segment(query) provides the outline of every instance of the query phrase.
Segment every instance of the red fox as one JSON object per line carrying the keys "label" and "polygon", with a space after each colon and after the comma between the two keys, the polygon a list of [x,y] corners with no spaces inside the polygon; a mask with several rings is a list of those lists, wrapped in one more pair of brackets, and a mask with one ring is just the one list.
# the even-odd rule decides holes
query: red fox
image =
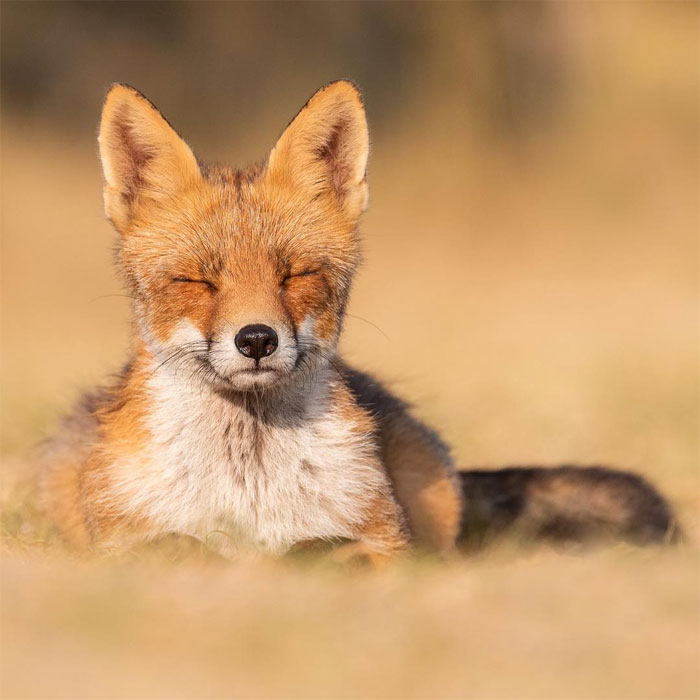
{"label": "red fox", "polygon": [[[227,555],[251,549],[280,554],[312,542],[335,542],[347,555],[383,559],[419,546],[448,555],[476,524],[523,518],[540,534],[564,522],[585,522],[575,503],[585,503],[585,515],[620,535],[660,540],[669,529],[671,514],[662,498],[640,479],[615,472],[582,470],[502,473],[457,472],[447,447],[434,432],[412,416],[406,405],[369,377],[348,367],[336,354],[352,279],[359,263],[357,222],[367,205],[368,130],[360,90],[351,82],[338,80],[318,90],[285,129],[264,164],[240,170],[204,165],[146,97],[125,84],[114,84],[105,98],[99,134],[106,214],[119,234],[118,265],[132,301],[133,327],[132,357],[113,386],[86,397],[46,449],[42,483],[43,500],[66,539],[79,546],[119,547],[176,533],[206,541],[211,532],[224,532]],[[558,505],[557,493],[566,493],[564,513]]]}

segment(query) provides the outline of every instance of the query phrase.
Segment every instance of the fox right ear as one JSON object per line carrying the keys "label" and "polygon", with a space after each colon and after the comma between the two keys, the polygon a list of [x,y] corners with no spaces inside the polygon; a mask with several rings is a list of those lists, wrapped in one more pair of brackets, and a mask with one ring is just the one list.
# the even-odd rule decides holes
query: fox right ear
{"label": "fox right ear", "polygon": [[350,219],[357,219],[367,206],[367,185],[366,174],[369,146],[368,128],[361,94],[357,86],[347,80],[340,80],[329,84],[317,91],[292,121],[278,140],[269,157],[267,167],[268,176],[285,180],[312,197],[330,194]]}
{"label": "fox right ear", "polygon": [[103,107],[98,141],[105,180],[104,201],[106,214],[121,233],[127,228],[137,206],[145,200],[159,200],[168,198],[189,187],[201,177],[196,158],[187,144],[175,131],[155,107],[138,91],[126,85],[116,84],[108,91]]}

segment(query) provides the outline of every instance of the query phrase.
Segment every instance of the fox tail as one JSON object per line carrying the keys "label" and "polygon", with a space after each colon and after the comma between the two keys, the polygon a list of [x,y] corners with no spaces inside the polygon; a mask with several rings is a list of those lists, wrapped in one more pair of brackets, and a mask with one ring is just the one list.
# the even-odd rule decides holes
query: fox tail
{"label": "fox tail", "polygon": [[459,472],[465,501],[461,540],[464,547],[478,549],[500,536],[515,535],[529,541],[545,540],[562,543],[584,543],[596,541],[623,541],[635,544],[662,544],[679,541],[681,534],[671,508],[663,496],[641,476],[632,473],[596,466],[560,466],[551,468],[539,467],[512,467],[493,470],[474,469]]}

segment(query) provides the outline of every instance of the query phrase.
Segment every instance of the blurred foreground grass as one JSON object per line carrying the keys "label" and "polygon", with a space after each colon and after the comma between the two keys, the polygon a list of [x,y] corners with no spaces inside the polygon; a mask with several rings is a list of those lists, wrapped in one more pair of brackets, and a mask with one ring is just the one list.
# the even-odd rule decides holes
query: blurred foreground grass
{"label": "blurred foreground grass", "polygon": [[506,540],[481,553],[449,561],[416,558],[378,571],[346,571],[315,558],[227,562],[197,546],[168,542],[123,553],[86,558],[64,551],[41,522],[22,461],[6,461],[1,502],[2,524],[0,697],[8,699],[283,698],[437,698],[595,700],[694,700],[699,697],[700,558],[694,538],[676,547],[638,549],[623,545],[593,550],[560,550]]}
{"label": "blurred foreground grass", "polygon": [[525,555],[506,548],[478,558],[454,563],[410,562],[385,572],[348,575],[323,568],[264,561],[237,565],[195,561],[168,563],[158,556],[89,562],[54,555],[5,556],[2,574],[3,651],[2,660],[2,698],[611,698],[698,698],[698,561],[696,553],[680,549],[633,551],[622,547],[584,557],[541,552]]}

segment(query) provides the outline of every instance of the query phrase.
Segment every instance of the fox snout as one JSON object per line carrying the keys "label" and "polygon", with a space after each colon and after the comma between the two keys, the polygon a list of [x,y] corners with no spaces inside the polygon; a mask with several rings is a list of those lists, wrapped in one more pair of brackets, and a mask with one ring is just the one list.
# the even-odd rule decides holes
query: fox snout
{"label": "fox snout", "polygon": [[277,349],[279,340],[276,331],[272,328],[263,324],[252,324],[244,327],[236,334],[234,341],[236,347],[240,353],[246,357],[252,358],[257,362],[264,357],[272,355]]}
{"label": "fox snout", "polygon": [[277,322],[269,320],[265,323],[227,323],[212,334],[207,344],[206,363],[220,381],[228,387],[243,390],[262,388],[285,381],[296,368],[299,356],[302,350],[293,330],[281,320]]}

